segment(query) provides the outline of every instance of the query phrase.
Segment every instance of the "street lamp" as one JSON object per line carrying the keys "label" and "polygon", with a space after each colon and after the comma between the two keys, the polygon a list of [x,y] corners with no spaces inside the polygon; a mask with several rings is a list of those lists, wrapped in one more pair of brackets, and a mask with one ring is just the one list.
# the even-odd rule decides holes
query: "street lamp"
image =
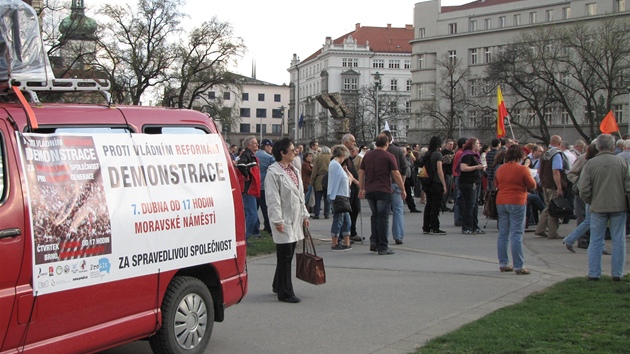
{"label": "street lamp", "polygon": [[375,89],[375,112],[376,126],[376,130],[375,139],[378,134],[379,134],[380,130],[379,113],[378,96],[379,89],[381,89],[381,76],[378,71],[374,74],[375,83],[374,81]]}
{"label": "street lamp", "polygon": [[283,105],[278,109],[280,109],[281,117],[281,138],[283,138],[284,128],[284,112],[285,108]]}

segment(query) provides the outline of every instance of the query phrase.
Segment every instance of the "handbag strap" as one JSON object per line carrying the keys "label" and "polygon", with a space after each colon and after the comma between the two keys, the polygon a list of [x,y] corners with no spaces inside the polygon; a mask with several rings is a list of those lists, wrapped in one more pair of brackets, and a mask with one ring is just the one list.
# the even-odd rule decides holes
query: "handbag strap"
{"label": "handbag strap", "polygon": [[303,248],[303,253],[307,254],[307,241],[309,245],[308,249],[312,250],[313,255],[317,256],[312,237],[309,229],[306,225],[303,228],[304,233]]}

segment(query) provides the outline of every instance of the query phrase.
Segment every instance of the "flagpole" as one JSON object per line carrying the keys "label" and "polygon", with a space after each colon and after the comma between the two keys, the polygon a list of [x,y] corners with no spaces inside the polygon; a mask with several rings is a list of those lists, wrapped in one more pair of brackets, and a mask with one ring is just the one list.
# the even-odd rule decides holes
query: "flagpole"
{"label": "flagpole", "polygon": [[509,126],[513,141],[514,140],[516,140],[515,137],[512,127],[510,119],[509,118],[509,114],[506,118],[508,123],[508,127]]}

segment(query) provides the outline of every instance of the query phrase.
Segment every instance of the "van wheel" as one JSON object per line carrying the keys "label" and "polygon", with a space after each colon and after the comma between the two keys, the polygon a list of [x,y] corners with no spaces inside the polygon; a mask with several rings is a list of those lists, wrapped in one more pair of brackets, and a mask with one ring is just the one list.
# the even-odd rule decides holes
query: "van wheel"
{"label": "van wheel", "polygon": [[153,353],[203,353],[209,343],[214,323],[214,312],[212,296],[205,284],[196,278],[185,276],[178,276],[173,278],[167,290],[161,307],[162,315],[162,327],[149,340]]}

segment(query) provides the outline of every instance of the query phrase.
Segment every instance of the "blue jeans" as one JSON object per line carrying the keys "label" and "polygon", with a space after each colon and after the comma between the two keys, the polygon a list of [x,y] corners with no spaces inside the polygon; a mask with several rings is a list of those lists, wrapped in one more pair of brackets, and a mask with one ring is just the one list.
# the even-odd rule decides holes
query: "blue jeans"
{"label": "blue jeans", "polygon": [[403,217],[404,209],[404,201],[401,197],[401,190],[395,182],[392,186],[392,190],[393,190],[391,203],[392,209],[392,232],[393,238],[398,240],[402,240],[404,236],[404,221]]}
{"label": "blue jeans", "polygon": [[351,224],[350,219],[350,213],[345,212],[343,213],[333,213],[333,219],[331,227],[331,237],[338,236],[350,236],[350,228]]}
{"label": "blue jeans", "polygon": [[625,234],[626,214],[625,210],[620,212],[598,213],[591,212],[590,217],[591,222],[590,229],[590,243],[587,251],[588,255],[588,276],[594,278],[599,278],[601,275],[601,265],[602,249],[607,223],[610,229],[612,244],[612,277],[622,277],[624,273],[626,246]]}
{"label": "blue jeans", "polygon": [[366,193],[366,198],[368,201],[372,214],[370,219],[371,225],[370,245],[376,245],[378,251],[388,249],[388,243],[389,215],[391,211],[391,204],[392,194],[390,193],[375,191],[377,192],[372,192]]}
{"label": "blue jeans", "polygon": [[246,239],[249,239],[254,232],[258,221],[257,202],[257,198],[251,195],[244,193],[246,194],[242,194],[242,198],[244,207],[245,214],[246,230]]}
{"label": "blue jeans", "polygon": [[583,221],[567,236],[563,240],[564,243],[571,246],[590,229],[591,221],[590,204],[586,203],[585,206],[585,217]]}
{"label": "blue jeans", "polygon": [[478,197],[478,193],[480,185],[473,183],[459,183],[459,188],[461,192],[463,201],[462,224],[462,230],[465,231],[467,230],[472,231],[479,229],[478,222],[478,205],[477,201]]}
{"label": "blue jeans", "polygon": [[305,194],[305,202],[307,207],[308,207],[308,203],[310,199],[310,197],[313,192],[313,186],[311,186],[309,185],[306,193]]}
{"label": "blue jeans", "polygon": [[321,203],[322,197],[324,200],[324,218],[328,218],[330,214],[330,202],[328,199],[327,195],[327,191],[328,190],[324,189],[321,191],[315,191],[315,196],[314,215],[318,218],[320,213],[321,207]]}
{"label": "blue jeans", "polygon": [[510,244],[514,269],[518,270],[523,268],[523,252],[522,243],[525,225],[526,209],[526,205],[502,204],[497,204],[498,218],[498,223],[499,233],[497,243],[498,259],[501,267],[509,266],[508,249],[508,241]]}

